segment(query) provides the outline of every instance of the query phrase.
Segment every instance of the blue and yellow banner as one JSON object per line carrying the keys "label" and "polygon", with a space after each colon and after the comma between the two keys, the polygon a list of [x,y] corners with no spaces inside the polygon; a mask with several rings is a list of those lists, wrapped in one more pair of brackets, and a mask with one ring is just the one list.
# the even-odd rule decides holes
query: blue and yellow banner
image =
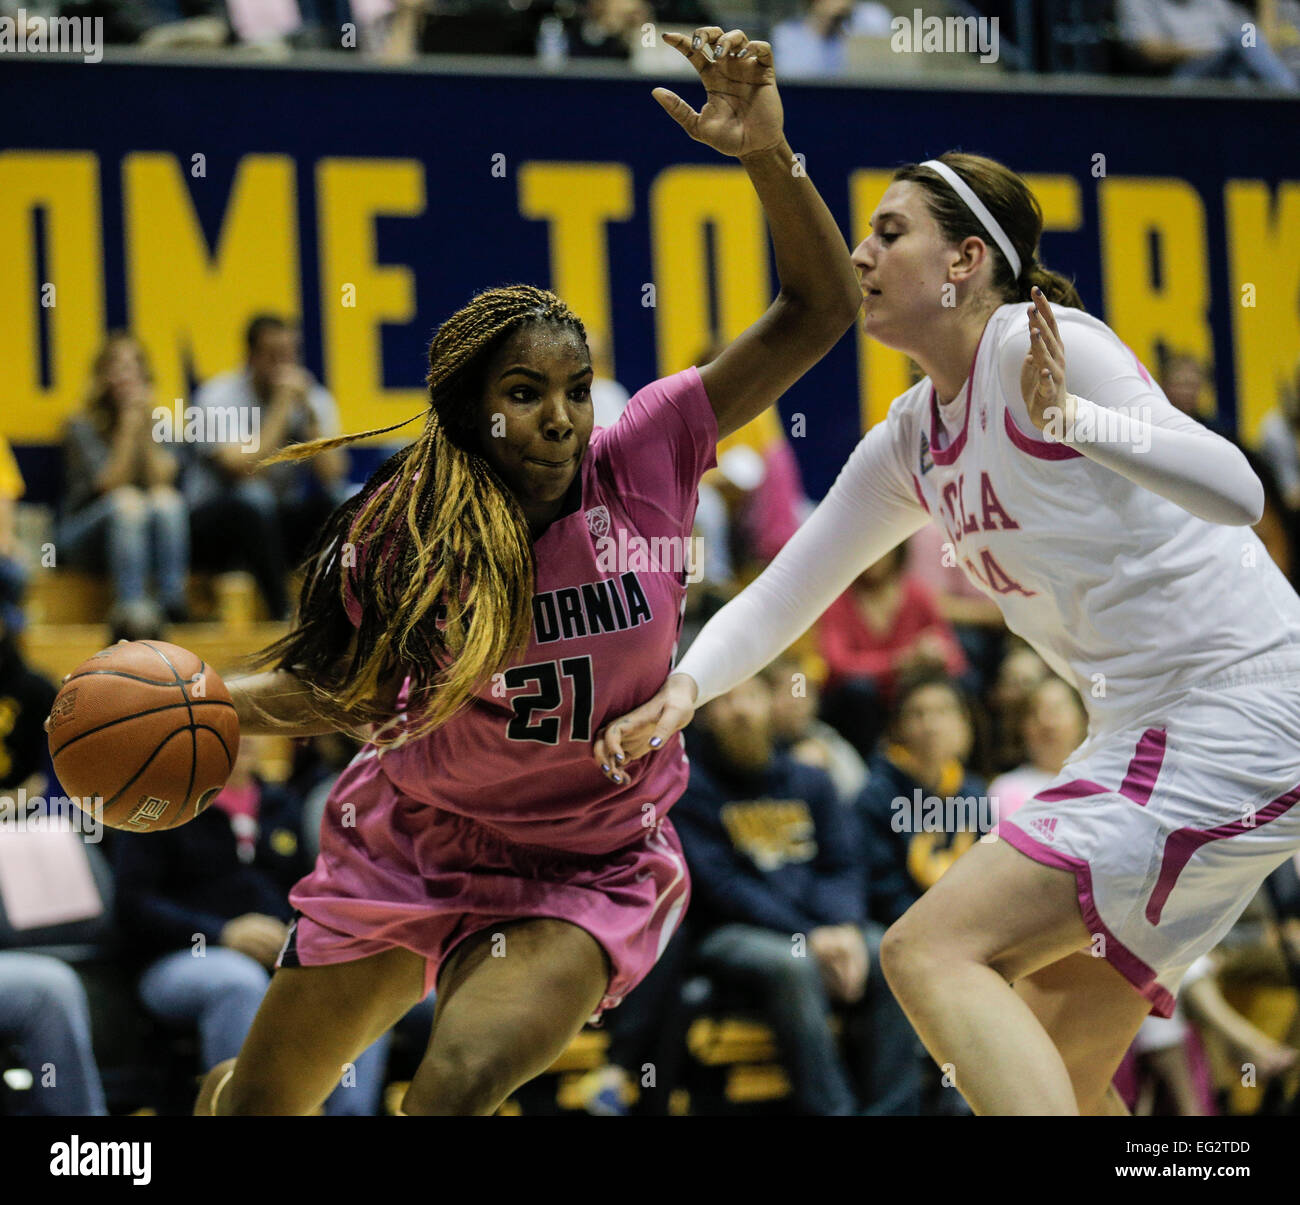
{"label": "blue and yellow banner", "polygon": [[[248,317],[266,309],[301,317],[307,362],[337,398],[348,431],[393,423],[422,405],[426,340],[439,322],[481,288],[521,279],[556,289],[609,348],[615,374],[630,390],[693,362],[713,337],[731,338],[764,311],[777,285],[762,212],[742,167],[689,140],[649,96],[655,80],[195,65],[84,64],[19,60],[5,63],[0,88],[6,120],[0,162],[0,350],[4,366],[3,431],[17,446],[56,443],[62,419],[82,401],[91,359],[107,328],[129,326],[151,354],[160,404],[189,397],[194,382],[238,365]],[[958,148],[998,157],[1031,181],[1047,216],[1041,257],[1076,279],[1084,299],[1153,367],[1160,345],[1212,363],[1218,415],[1251,440],[1300,353],[1300,102],[1242,98],[783,85],[788,137],[854,246],[895,165]],[[856,439],[910,383],[905,359],[852,333],[782,400],[781,411],[812,495],[823,493]],[[698,83],[671,84],[698,107]]]}

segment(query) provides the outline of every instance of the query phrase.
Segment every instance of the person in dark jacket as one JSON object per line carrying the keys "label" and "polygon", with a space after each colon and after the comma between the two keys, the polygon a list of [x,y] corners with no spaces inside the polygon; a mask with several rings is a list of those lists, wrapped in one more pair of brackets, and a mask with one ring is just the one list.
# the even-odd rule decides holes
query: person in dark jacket
{"label": "person in dark jacket", "polygon": [[[839,802],[828,774],[774,749],[771,730],[772,688],[757,676],[703,707],[691,737],[691,783],[672,812],[693,877],[692,921],[703,930],[697,956],[713,977],[748,988],[774,1030],[792,1083],[796,1107],[805,1114],[915,1113],[919,1105],[919,1047],[877,964],[881,926],[865,924],[865,884],[850,810]],[[843,1013],[848,1062],[841,1056],[828,1022],[832,1008]]]}
{"label": "person in dark jacket", "polygon": [[[114,845],[118,918],[123,932],[145,964],[138,988],[142,1002],[151,1015],[173,1024],[197,1024],[204,1069],[237,1055],[270,982],[270,971],[287,936],[292,913],[287,892],[312,867],[301,837],[301,798],[255,774],[260,738],[244,737],[229,781],[207,809],[185,825],[158,833],[120,835]],[[369,1115],[378,1112],[389,1039],[384,1036],[359,1057],[354,1067],[340,1067],[340,1083],[324,1106],[328,1115]]]}
{"label": "person in dark jacket", "polygon": [[868,914],[872,920],[886,927],[894,922],[968,849],[996,824],[984,781],[964,768],[973,742],[972,713],[962,688],[942,670],[924,670],[906,677],[900,684],[885,744],[870,764],[870,780],[856,801],[862,859],[868,874]]}

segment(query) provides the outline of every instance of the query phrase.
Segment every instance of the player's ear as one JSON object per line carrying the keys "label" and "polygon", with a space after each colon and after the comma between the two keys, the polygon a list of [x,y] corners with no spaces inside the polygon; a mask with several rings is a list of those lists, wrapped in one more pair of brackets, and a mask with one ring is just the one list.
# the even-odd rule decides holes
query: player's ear
{"label": "player's ear", "polygon": [[954,283],[960,283],[970,279],[978,269],[984,258],[988,253],[986,243],[971,235],[959,244],[950,260],[949,273],[949,280]]}

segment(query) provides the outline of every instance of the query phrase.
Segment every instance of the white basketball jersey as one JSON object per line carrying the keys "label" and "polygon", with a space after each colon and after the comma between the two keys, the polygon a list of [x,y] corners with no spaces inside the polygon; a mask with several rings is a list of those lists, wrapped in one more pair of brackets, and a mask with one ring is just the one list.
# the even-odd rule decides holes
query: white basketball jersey
{"label": "white basketball jersey", "polygon": [[[1009,628],[1030,642],[1056,672],[1076,686],[1089,710],[1094,731],[1241,660],[1300,642],[1300,600],[1251,529],[1209,523],[1062,444],[1045,442],[1018,426],[1011,407],[1029,423],[1019,396],[1009,402],[998,369],[998,350],[1012,340],[1022,353],[1029,347],[1025,304],[999,307],[984,330],[967,389],[941,412],[928,377],[893,403],[888,421],[898,424],[892,445],[900,456],[910,450],[909,472],[918,496],[951,545],[951,554],[972,582],[999,605]],[[1115,341],[1162,400],[1168,402],[1133,354],[1105,325],[1077,309],[1052,307],[1067,346],[1071,324],[1083,324]],[[1067,353],[1067,386],[1082,394],[1073,384]]]}

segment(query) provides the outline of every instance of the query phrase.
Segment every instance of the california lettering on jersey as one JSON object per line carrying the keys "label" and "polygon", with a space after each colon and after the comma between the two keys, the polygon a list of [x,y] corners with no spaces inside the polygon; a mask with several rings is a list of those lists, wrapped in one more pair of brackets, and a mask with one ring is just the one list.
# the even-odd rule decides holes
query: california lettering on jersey
{"label": "california lettering on jersey", "polygon": [[535,594],[532,601],[535,642],[540,645],[558,640],[587,637],[634,628],[654,618],[645,592],[635,573],[628,571],[615,578],[607,578]]}

